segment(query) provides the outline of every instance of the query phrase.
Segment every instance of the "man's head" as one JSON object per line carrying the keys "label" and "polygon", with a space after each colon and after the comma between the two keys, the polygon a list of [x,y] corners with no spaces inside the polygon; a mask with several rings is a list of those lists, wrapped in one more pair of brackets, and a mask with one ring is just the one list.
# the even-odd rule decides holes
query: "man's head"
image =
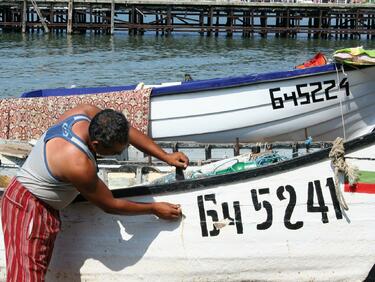
{"label": "man's head", "polygon": [[127,120],[124,115],[120,112],[115,111],[111,109],[105,109],[96,114],[90,123],[89,130],[90,144],[95,151],[99,154],[104,155],[111,155],[120,154],[125,148],[128,144],[128,139],[129,125]]}

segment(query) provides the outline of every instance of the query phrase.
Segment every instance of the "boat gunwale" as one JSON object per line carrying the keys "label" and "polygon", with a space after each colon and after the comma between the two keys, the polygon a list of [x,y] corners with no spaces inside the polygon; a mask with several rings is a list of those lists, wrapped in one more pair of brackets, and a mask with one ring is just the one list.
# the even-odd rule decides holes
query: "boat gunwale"
{"label": "boat gunwale", "polygon": [[[199,189],[208,189],[212,186],[217,185],[242,182],[241,181],[281,172],[297,168],[323,160],[328,158],[331,147],[327,147],[315,152],[266,166],[248,170],[220,175],[205,177],[206,178],[183,180],[165,184],[151,185],[144,185],[133,187],[116,189],[111,191],[115,198],[167,194],[172,192],[177,193],[191,191]],[[375,132],[370,133],[344,143],[345,151],[347,153],[373,143],[375,143]],[[81,195],[78,195],[74,202],[78,202],[87,201]]]}
{"label": "boat gunwale", "polygon": [[[152,88],[151,97],[158,97],[168,95],[183,94],[193,92],[215,90],[229,88],[241,87],[249,85],[266,83],[285,80],[301,78],[308,76],[314,76],[339,71],[341,64],[335,63],[302,69],[295,69],[283,71],[267,72],[221,78],[215,78],[184,82],[177,85],[161,86]],[[118,91],[130,91],[135,89],[137,85],[133,85],[102,87],[64,88],[46,89],[42,89],[26,92],[21,95],[21,98],[31,98],[55,96],[83,95],[108,93]],[[344,65],[345,70],[354,70],[359,68]],[[361,66],[360,68],[372,67],[370,66]]]}
{"label": "boat gunwale", "polygon": [[260,84],[279,81],[295,79],[311,76],[315,76],[328,73],[336,72],[340,68],[335,67],[339,64],[329,64],[326,65],[302,69],[296,69],[284,71],[270,72],[229,77],[225,78],[217,78],[185,82],[180,85],[175,85],[155,88],[152,90],[151,97],[157,97],[169,95],[182,94],[193,92],[197,92],[242,87],[256,84]]}

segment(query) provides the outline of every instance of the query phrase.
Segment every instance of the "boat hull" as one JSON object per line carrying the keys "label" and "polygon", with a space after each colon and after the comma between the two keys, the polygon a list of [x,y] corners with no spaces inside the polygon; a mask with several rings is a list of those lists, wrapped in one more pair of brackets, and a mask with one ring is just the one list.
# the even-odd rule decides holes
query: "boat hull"
{"label": "boat hull", "polygon": [[[338,135],[348,140],[373,131],[375,126],[375,97],[374,93],[375,85],[375,66],[359,68],[345,68],[340,65],[331,64],[312,68],[234,77],[145,86],[152,87],[150,111],[149,135],[156,140],[191,141],[211,143],[220,143],[235,142],[237,138],[241,142],[260,142],[304,140],[309,136],[318,141],[334,140]],[[24,97],[35,97],[107,93],[115,91],[134,89],[134,86],[91,88],[59,89],[50,89],[31,92],[23,94]]]}
{"label": "boat hull", "polygon": [[[144,187],[120,191],[115,196],[128,195],[130,200],[143,201],[167,201],[181,204],[184,215],[182,220],[175,222],[164,221],[150,215],[136,216],[118,216],[106,214],[91,204],[86,202],[72,204],[62,212],[62,230],[56,242],[54,253],[47,277],[51,281],[151,281],[157,279],[161,281],[344,281],[364,281],[375,264],[375,187],[362,191],[343,192],[350,210],[344,211],[339,207],[334,189],[334,174],[326,150],[286,162],[250,171],[205,179],[172,184],[167,187]],[[375,138],[373,133],[371,143],[353,150],[346,155],[348,162],[358,167],[360,171],[375,172]],[[4,279],[4,243],[0,240],[0,277]],[[340,190],[347,191],[345,185],[341,181]]]}
{"label": "boat hull", "polygon": [[375,124],[375,115],[373,109],[375,105],[375,82],[373,78],[375,74],[375,67],[343,72],[339,69],[335,71],[318,72],[272,80],[267,80],[247,85],[193,92],[172,94],[152,97],[151,108],[151,136],[157,140],[185,140],[201,142],[233,142],[237,139],[244,142],[305,140],[308,136],[312,136],[314,140],[333,140],[338,136],[351,139],[373,131]]}

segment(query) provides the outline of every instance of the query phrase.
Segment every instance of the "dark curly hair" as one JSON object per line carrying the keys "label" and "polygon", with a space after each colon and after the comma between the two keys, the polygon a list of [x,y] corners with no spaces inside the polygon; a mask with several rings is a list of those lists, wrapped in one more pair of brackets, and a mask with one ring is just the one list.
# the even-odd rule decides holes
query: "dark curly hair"
{"label": "dark curly hair", "polygon": [[120,112],[110,109],[105,109],[96,114],[90,123],[89,128],[89,134],[91,141],[99,141],[103,147],[108,148],[112,147],[115,143],[119,143],[123,144],[128,143],[129,124],[125,116]]}

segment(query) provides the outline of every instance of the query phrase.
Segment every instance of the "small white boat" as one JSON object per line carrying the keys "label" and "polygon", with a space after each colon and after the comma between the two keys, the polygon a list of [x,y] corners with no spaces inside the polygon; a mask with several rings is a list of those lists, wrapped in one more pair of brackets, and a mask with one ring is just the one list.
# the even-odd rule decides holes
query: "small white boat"
{"label": "small white boat", "polygon": [[[193,81],[154,85],[147,85],[143,87],[152,87],[149,135],[156,140],[191,141],[213,143],[235,142],[236,138],[241,142],[305,140],[309,135],[315,140],[333,140],[339,135],[348,140],[373,131],[375,127],[375,79],[375,66],[355,68],[332,64],[310,68],[226,78]],[[101,93],[134,89],[136,85],[128,86],[91,88],[55,89],[40,90],[24,93],[22,97],[36,97]]]}
{"label": "small white boat", "polygon": [[[359,168],[360,178],[356,185],[350,186],[339,176],[338,194],[336,190],[334,168],[328,156],[330,148],[259,168],[221,175],[157,185],[142,186],[112,191],[116,197],[124,197],[138,201],[166,201],[181,204],[184,215],[182,221],[171,222],[158,219],[151,215],[137,216],[119,216],[106,214],[88,202],[76,202],[62,212],[62,230],[58,237],[48,274],[47,281],[229,281],[374,281],[375,275],[375,166],[375,132],[345,143],[346,161]],[[0,280],[5,278],[4,244],[0,239]],[[341,192],[350,210],[342,209]]]}

